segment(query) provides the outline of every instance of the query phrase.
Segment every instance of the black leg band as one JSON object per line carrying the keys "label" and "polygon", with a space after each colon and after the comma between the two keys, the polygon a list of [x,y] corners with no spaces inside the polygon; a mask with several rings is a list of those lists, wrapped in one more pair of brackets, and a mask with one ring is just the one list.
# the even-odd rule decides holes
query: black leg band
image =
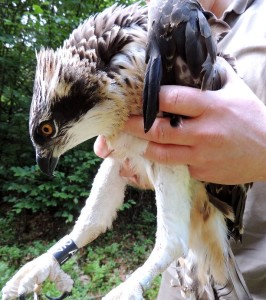
{"label": "black leg band", "polygon": [[69,236],[66,236],[63,238],[51,248],[47,251],[53,255],[60,265],[64,264],[67,260],[71,258],[78,250],[78,248],[76,244],[74,242]]}

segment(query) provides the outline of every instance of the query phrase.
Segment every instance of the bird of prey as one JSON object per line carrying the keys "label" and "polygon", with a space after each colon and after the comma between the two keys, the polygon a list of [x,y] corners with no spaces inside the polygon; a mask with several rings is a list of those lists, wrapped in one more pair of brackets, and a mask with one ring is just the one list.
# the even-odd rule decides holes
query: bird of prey
{"label": "bird of prey", "polygon": [[[191,178],[187,165],[168,166],[152,162],[143,157],[148,142],[126,134],[121,130],[130,115],[141,115],[143,110],[146,132],[151,128],[158,111],[158,93],[161,84],[182,84],[204,89],[219,89],[222,84],[222,77],[216,61],[216,45],[218,37],[229,27],[202,8],[197,0],[151,2],[149,16],[149,30],[147,30],[147,9],[137,4],[125,7],[115,5],[90,18],[73,31],[62,47],[55,50],[43,49],[38,53],[33,98],[30,113],[30,135],[36,151],[37,162],[43,172],[52,175],[60,156],[68,150],[97,135],[104,135],[112,152],[103,162],[95,178],[90,195],[71,233],[61,240],[46,253],[25,265],[3,288],[3,300],[12,299],[18,296],[22,299],[49,277],[66,296],[74,282],[59,268],[75,251],[94,240],[111,226],[118,208],[123,202],[126,185],[132,182],[119,174],[124,163],[129,163],[141,186],[155,191],[157,208],[157,230],[155,246],[146,262],[140,267],[123,283],[106,295],[103,299],[143,300],[143,291],[149,287],[154,277],[161,273],[173,262],[178,260],[177,271],[183,297],[187,299],[219,299],[216,285],[229,287],[229,294],[233,294],[234,299],[251,299],[241,275],[235,265],[228,241],[228,235],[239,239],[242,233],[242,220],[247,186],[226,186],[203,183]],[[170,117],[172,125],[179,125],[183,116],[164,116]]]}

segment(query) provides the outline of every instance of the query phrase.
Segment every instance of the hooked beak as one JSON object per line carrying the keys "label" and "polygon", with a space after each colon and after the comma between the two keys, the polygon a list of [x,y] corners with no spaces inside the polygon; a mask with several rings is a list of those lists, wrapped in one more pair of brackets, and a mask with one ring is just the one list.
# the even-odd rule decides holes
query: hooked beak
{"label": "hooked beak", "polygon": [[37,154],[36,156],[36,160],[38,165],[43,173],[44,173],[49,176],[52,176],[55,169],[58,161],[59,159],[58,157],[54,157],[51,155],[50,155],[46,157],[42,157]]}

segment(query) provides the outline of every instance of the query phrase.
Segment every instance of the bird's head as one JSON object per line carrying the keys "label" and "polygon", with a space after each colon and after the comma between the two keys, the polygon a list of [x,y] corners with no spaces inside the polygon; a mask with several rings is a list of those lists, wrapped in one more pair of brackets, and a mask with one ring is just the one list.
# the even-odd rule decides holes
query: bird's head
{"label": "bird's head", "polygon": [[32,102],[30,113],[30,136],[36,151],[37,162],[43,172],[52,175],[59,157],[68,150],[85,141],[100,134],[109,137],[119,133],[130,113],[137,114],[141,112],[141,98],[145,66],[144,59],[145,55],[146,39],[147,9],[136,4],[127,7],[119,6],[115,4],[102,12],[89,18],[71,33],[68,39],[64,41],[63,46],[55,51],[47,49],[41,49],[37,56],[37,64]]}
{"label": "bird's head", "polygon": [[33,96],[30,112],[30,121],[29,126],[31,139],[36,150],[36,156],[37,162],[41,170],[48,175],[52,175],[60,155],[77,145],[97,135],[102,134],[107,136],[112,135],[113,131],[118,127],[122,118],[118,118],[118,114],[127,115],[126,109],[122,104],[119,98],[121,98],[114,79],[109,76],[103,71],[97,70],[96,65],[97,56],[93,50],[87,51],[84,50],[82,55],[74,50],[61,48],[55,51],[51,50],[42,49],[37,56],[37,65]]}

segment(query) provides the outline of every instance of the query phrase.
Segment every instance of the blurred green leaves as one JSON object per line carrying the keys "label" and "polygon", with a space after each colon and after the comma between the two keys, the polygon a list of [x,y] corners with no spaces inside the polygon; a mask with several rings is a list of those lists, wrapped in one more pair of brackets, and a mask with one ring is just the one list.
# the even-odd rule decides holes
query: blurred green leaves
{"label": "blurred green leaves", "polygon": [[71,150],[69,154],[62,158],[57,172],[55,171],[54,177],[50,178],[42,174],[37,166],[10,167],[10,180],[3,183],[4,201],[12,204],[12,211],[18,214],[26,209],[33,213],[49,210],[57,217],[62,217],[68,222],[72,222],[74,217],[79,211],[84,204],[84,200],[88,196],[92,181],[100,159],[95,156],[92,152],[80,149]]}
{"label": "blurred green leaves", "polygon": [[35,163],[35,154],[28,133],[28,118],[32,93],[36,61],[35,54],[42,46],[54,48],[59,47],[76,26],[90,15],[102,9],[104,5],[110,5],[113,1],[105,2],[99,1],[67,0],[63,1],[57,0],[48,1],[42,0],[29,0],[25,1],[15,0],[11,1],[1,1],[0,6],[0,127],[0,138],[1,142],[0,153],[0,205],[7,202],[11,207],[12,212],[19,214],[26,210],[34,213],[48,209],[57,216],[63,217],[69,222],[73,220],[73,215],[79,210],[82,203],[89,193],[91,183],[98,167],[96,159],[92,151],[91,144],[68,153],[62,158],[54,178],[48,178],[41,174]]}

